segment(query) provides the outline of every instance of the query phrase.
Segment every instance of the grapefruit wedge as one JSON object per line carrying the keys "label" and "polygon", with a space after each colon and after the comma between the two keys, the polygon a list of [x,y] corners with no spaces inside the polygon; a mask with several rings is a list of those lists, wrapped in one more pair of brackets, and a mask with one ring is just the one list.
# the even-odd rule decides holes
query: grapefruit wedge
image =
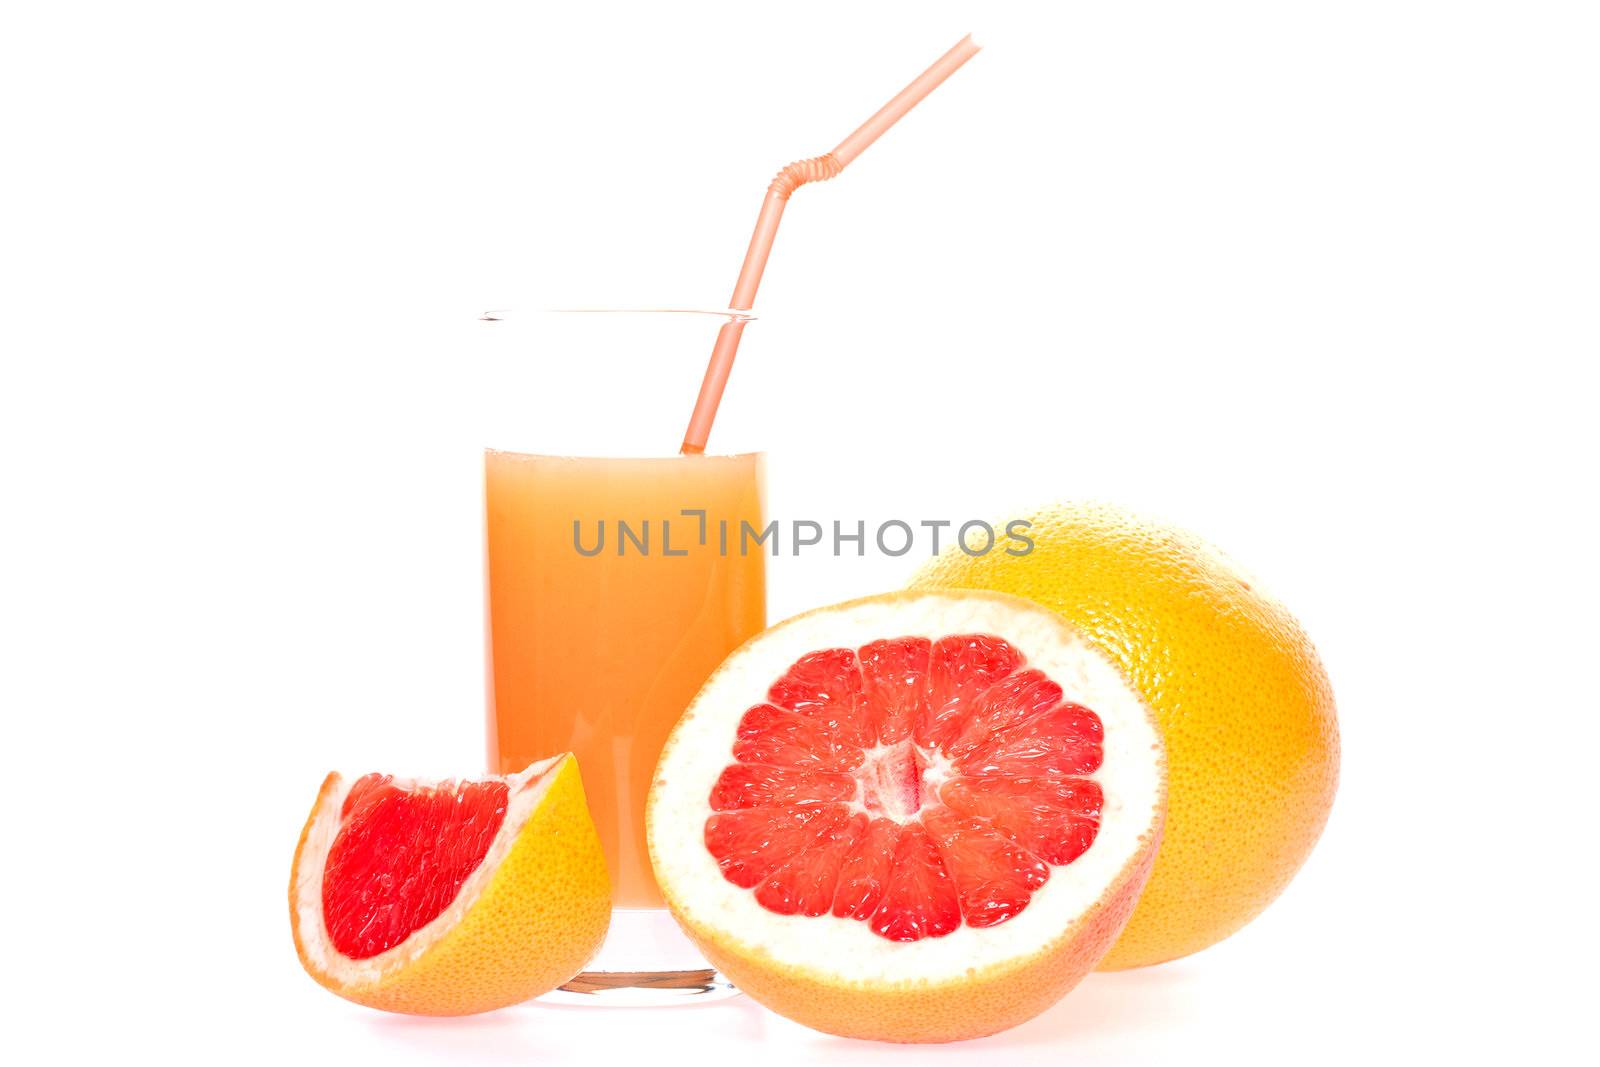
{"label": "grapefruit wedge", "polygon": [[1153,715],[1108,659],[1057,615],[1018,598],[987,592],[893,593],[813,611],[771,628],[735,651],[700,691],[664,746],[648,802],[648,840],[655,873],[669,909],[708,958],[746,992],[782,1015],[831,1034],[892,1041],[943,1041],[982,1036],[1018,1024],[1049,1007],[1095,965],[1116,940],[1150,871],[1163,822],[1165,766]]}
{"label": "grapefruit wedge", "polygon": [[547,992],[576,975],[599,948],[610,919],[610,888],[601,848],[587,810],[576,762],[570,754],[533,764],[520,774],[471,780],[421,781],[372,773],[351,781],[334,772],[324,782],[296,849],[289,893],[291,923],[300,960],[313,979],[344,998],[375,1008],[420,1015],[462,1015],[504,1007]]}

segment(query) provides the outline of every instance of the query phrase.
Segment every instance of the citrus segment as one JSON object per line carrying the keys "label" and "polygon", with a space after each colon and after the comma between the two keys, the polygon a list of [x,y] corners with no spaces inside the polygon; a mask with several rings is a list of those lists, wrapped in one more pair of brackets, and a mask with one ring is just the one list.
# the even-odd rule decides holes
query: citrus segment
{"label": "citrus segment", "polygon": [[908,637],[895,640],[878,640],[863,646],[857,655],[863,681],[863,695],[868,705],[873,731],[879,743],[887,745],[897,744],[910,736],[913,724],[925,718],[928,703],[927,680],[932,644],[927,638]]}
{"label": "citrus segment", "polygon": [[1093,779],[1062,780],[995,777],[970,777],[949,782],[940,788],[940,799],[957,813],[986,820],[1028,852],[1050,864],[1066,865],[1086,851],[1096,836],[1104,792]]}
{"label": "citrus segment", "polygon": [[914,724],[914,733],[918,744],[924,747],[936,747],[947,741],[967,723],[973,701],[1021,663],[1021,657],[1003,639],[987,635],[946,636],[933,644],[929,673],[928,712]]}
{"label": "citrus segment", "polygon": [[957,928],[961,921],[957,889],[928,832],[919,826],[904,826],[900,831],[883,900],[869,920],[873,933],[892,941],[912,941],[944,935]]}
{"label": "citrus segment", "polygon": [[900,835],[898,826],[886,819],[868,819],[859,815],[860,824],[856,836],[844,853],[834,893],[831,914],[836,917],[866,920],[876,912],[884,897],[894,865],[894,858]]}
{"label": "citrus segment", "polygon": [[436,917],[454,899],[468,876],[480,865],[504,819],[510,790],[504,781],[446,782],[434,787],[401,788],[390,775],[369,774],[356,781],[341,807],[341,825],[326,859],[322,890],[324,914],[334,948],[352,959],[366,959],[381,953]]}

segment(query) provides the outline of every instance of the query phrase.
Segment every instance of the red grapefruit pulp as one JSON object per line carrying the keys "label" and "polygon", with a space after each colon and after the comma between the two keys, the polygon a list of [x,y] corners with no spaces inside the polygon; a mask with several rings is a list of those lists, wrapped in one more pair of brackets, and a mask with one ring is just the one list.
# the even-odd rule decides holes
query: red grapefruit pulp
{"label": "red grapefruit pulp", "polygon": [[396,784],[393,775],[365,774],[353,784],[341,808],[341,826],[327,854],[321,896],[332,946],[351,959],[368,959],[390,948],[437,917],[455,899],[463,883],[481,865],[506,815],[509,791],[504,780],[463,781],[408,788]]}
{"label": "red grapefruit pulp", "polygon": [[960,926],[991,927],[1021,912],[1055,866],[1069,864],[1093,843],[1103,794],[1091,775],[1100,767],[1102,724],[1093,711],[1065,700],[1061,688],[1004,639],[987,633],[882,639],[861,647],[817,650],[802,657],[771,685],[766,702],[747,710],[739,723],[733,756],[713,787],[704,841],[730,883],[755,890],[756,901],[777,914],[835,915],[867,921],[874,933],[897,942],[945,935]]}

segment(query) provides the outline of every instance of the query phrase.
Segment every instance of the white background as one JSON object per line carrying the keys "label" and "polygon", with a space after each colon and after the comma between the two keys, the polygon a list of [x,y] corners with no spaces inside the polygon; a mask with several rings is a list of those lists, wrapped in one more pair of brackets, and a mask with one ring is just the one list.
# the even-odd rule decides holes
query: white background
{"label": "white background", "polygon": [[[1594,361],[1600,346],[1600,36],[1591,4],[1359,2],[1039,5],[979,11],[959,5],[773,4],[12,4],[0,18],[0,430],[7,939],[7,1059],[441,1063],[1120,1062],[1339,1063],[1445,1052],[1465,1059],[1592,1054],[1596,580]],[[1093,977],[1044,1017],[985,1042],[918,1052],[823,1038],[749,1002],[632,1015],[530,1006],[462,1022],[388,1018],[337,1001],[299,972],[282,900],[295,836],[325,770],[475,773],[483,756],[478,429],[462,396],[485,306],[723,305],[767,178],[781,163],[822,152],[970,27],[987,49],[837,180],[794,197],[717,432],[769,450],[775,516],[972,518],[1064,497],[1107,497],[1193,527],[1244,561],[1292,606],[1319,644],[1341,700],[1345,775],[1326,836],[1290,891],[1249,929],[1204,954],[1143,972]],[[772,563],[772,616],[902,584],[917,560],[807,556]],[[664,424],[662,451],[673,449],[711,336],[684,349],[685,395],[584,395]]]}

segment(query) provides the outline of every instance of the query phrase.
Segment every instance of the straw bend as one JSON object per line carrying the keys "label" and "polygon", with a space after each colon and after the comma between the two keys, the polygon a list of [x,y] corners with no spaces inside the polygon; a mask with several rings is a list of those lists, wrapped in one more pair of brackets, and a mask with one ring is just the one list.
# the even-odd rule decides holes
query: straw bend
{"label": "straw bend", "polygon": [[969,34],[957,43],[828,153],[788,164],[770,181],[729,305],[734,315],[720,327],[681,449],[684,454],[701,454],[704,450],[748,317],[739,313],[751,310],[787,200],[800,185],[835,177],[898,120],[979,50]]}
{"label": "straw bend", "polygon": [[778,172],[769,186],[769,193],[786,201],[799,186],[812,182],[828,180],[837,176],[844,168],[844,164],[831,152],[823,155],[791,163]]}

